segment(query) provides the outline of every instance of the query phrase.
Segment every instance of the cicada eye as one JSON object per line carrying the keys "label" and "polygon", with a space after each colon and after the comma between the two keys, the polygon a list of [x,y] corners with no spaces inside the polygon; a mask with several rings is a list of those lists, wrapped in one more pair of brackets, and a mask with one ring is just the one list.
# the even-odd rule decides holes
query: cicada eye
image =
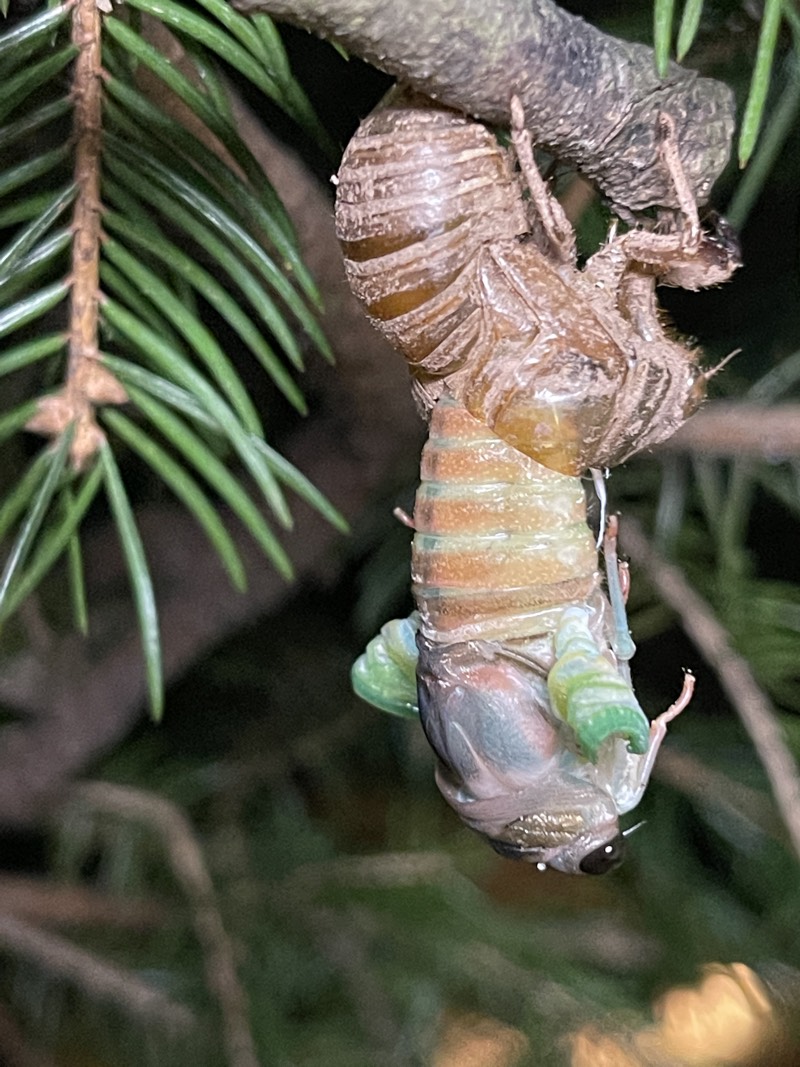
{"label": "cicada eye", "polygon": [[587,874],[598,875],[607,873],[617,868],[623,862],[625,851],[625,843],[623,835],[619,834],[615,838],[587,854],[579,864],[580,871]]}

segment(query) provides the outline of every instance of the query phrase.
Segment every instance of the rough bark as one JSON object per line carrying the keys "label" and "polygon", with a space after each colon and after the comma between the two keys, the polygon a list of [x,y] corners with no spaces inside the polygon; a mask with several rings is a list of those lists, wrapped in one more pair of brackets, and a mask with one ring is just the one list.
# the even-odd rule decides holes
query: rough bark
{"label": "rough bark", "polygon": [[614,39],[547,0],[428,0],[423,4],[404,5],[380,0],[233,0],[234,6],[247,13],[266,12],[332,40],[386,72],[408,82],[427,95],[485,121],[508,125],[511,94],[521,97],[534,142],[575,165],[600,188],[622,214],[655,205],[675,206],[673,191],[657,155],[656,115],[662,109],[675,119],[683,164],[699,203],[705,203],[713,183],[727,162],[734,122],[732,91],[725,85],[672,63],[665,78],[658,77],[650,47]]}

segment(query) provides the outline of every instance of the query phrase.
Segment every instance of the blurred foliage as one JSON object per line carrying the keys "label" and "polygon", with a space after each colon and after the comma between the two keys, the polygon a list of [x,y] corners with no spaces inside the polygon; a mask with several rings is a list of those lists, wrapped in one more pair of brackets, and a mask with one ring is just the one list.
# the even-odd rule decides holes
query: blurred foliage
{"label": "blurred foliage", "polygon": [[[435,792],[429,751],[419,730],[363,707],[348,690],[349,666],[374,628],[405,609],[408,533],[389,521],[390,503],[408,507],[408,489],[391,486],[360,525],[338,585],[327,591],[305,590],[279,615],[237,635],[171,687],[166,723],[142,726],[98,771],[101,779],[156,794],[188,815],[213,878],[216,901],[239,966],[261,1064],[279,1067],[510,1064],[711,1064],[736,1062],[719,1039],[738,1023],[765,1022],[752,1063],[799,1063],[800,879],[751,745],[708,671],[640,573],[634,571],[629,616],[640,648],[632,670],[644,705],[654,713],[674,699],[683,664],[697,669],[699,695],[670,734],[667,752],[683,759],[684,775],[657,776],[639,810],[647,825],[634,836],[626,866],[605,880],[572,879],[501,860],[464,829]],[[180,849],[152,822],[109,812],[79,793],[55,820],[47,872],[120,901],[134,895],[164,908],[139,928],[89,921],[68,930],[72,941],[175,1004],[190,1005],[196,1020],[188,1035],[139,1010],[133,998],[104,996],[76,970],[66,973],[0,938],[0,982],[10,1011],[61,1064],[234,1064],[223,1046],[223,1019],[207,978],[207,946],[198,935],[198,905],[175,868]],[[644,456],[613,473],[609,499],[624,514],[636,514],[714,608],[777,705],[795,754],[800,753],[800,467],[792,456],[756,461]],[[774,404],[796,401],[799,386],[798,245],[800,147],[795,42],[787,30],[777,33],[761,138],[743,178],[732,166],[717,190],[717,208],[735,205],[747,265],[726,288],[704,294],[663,293],[677,330],[700,339],[712,364],[738,345],[744,350],[712,384],[717,394]],[[731,0],[706,0],[687,61],[735,86],[743,109],[761,32],[751,6]],[[358,64],[339,61],[329,82],[313,83],[332,49],[289,30],[283,39],[312,99],[338,96],[350,117]],[[653,19],[649,1],[621,6],[594,1],[584,13],[622,36],[643,36]],[[689,1050],[664,1045],[674,1018],[706,1042]],[[746,964],[698,983],[704,965]],[[599,206],[583,220],[587,231],[602,228]]]}
{"label": "blurred foliage", "polygon": [[[3,480],[8,494],[0,511],[0,536],[12,539],[0,579],[0,624],[12,617],[67,551],[75,624],[85,632],[87,612],[79,533],[100,488],[104,489],[127,565],[141,633],[152,714],[158,718],[163,704],[162,653],[155,591],[119,459],[130,448],[196,519],[217,551],[235,589],[243,589],[247,580],[239,553],[206,489],[225,501],[283,578],[293,573],[284,548],[258,505],[262,499],[277,526],[289,529],[292,519],[283,488],[290,488],[342,529],[339,515],[293,466],[267,445],[246,377],[205,324],[211,313],[262,368],[283,399],[303,414],[307,408],[296,378],[304,369],[303,338],[327,356],[331,354],[316,317],[320,298],[297,249],[293,228],[273,188],[235,127],[220,65],[224,62],[332,152],[331,144],[291,72],[275,27],[266,15],[247,20],[222,0],[208,0],[197,12],[178,4],[136,0],[115,11],[59,5],[13,22],[0,39],[0,77],[5,85],[0,108],[0,338],[10,338],[0,353],[0,377],[12,376],[0,422],[0,438],[11,475]],[[52,439],[52,446],[39,449],[23,474],[28,448],[18,432],[27,428]],[[161,20],[162,48],[173,47],[170,59],[154,43],[149,18]],[[112,409],[129,401],[134,420]]]}
{"label": "blurred foliage", "polygon": [[[596,1023],[621,1040],[652,1029],[650,1001],[671,986],[693,983],[708,961],[746,961],[766,984],[771,1024],[786,1029],[780,995],[789,996],[800,972],[800,944],[794,920],[800,900],[796,866],[775,823],[761,826],[755,808],[731,809],[726,796],[708,788],[695,798],[655,783],[640,809],[645,822],[620,873],[603,879],[570,878],[502,860],[463,828],[442,803],[432,782],[429,752],[418,730],[365,709],[348,691],[347,675],[356,642],[348,637],[347,606],[340,589],[327,597],[309,592],[273,621],[240,635],[170,693],[170,714],[158,732],[145,726],[103,766],[103,779],[147,789],[189,812],[214,878],[219,908],[237,953],[262,1063],[319,1065],[438,1064],[453,1017],[476,1016],[526,1036],[510,1046],[520,1058],[474,1062],[534,1064],[568,1062],[569,1037]],[[50,976],[46,1013],[63,1046],[105,1048],[100,1063],[223,1064],[219,1010],[205,984],[192,903],[172,869],[178,849],[132,808],[128,816],[111,815],[79,792],[54,826],[54,869],[73,882],[110,894],[159,901],[167,915],[137,933],[104,930],[99,923],[69,935],[196,1010],[199,1030],[180,1050],[165,1032],[160,1043],[125,1004],[93,1008],[89,1037],[79,988]],[[764,778],[741,733],[729,720],[699,712],[671,734],[671,745],[730,783],[746,783],[768,809]],[[30,1018],[36,1006],[25,963],[11,958],[0,972],[13,1009]]]}
{"label": "blurred foliage", "polygon": [[[740,127],[738,153],[740,165],[744,166],[749,162],[764,119],[772,75],[775,64],[775,56],[782,19],[786,17],[795,33],[800,29],[800,17],[793,6],[780,0],[765,0],[761,17],[759,34],[749,90]],[[653,32],[656,67],[662,78],[667,75],[672,41],[675,31],[675,0],[653,0]],[[683,61],[694,42],[699,30],[703,14],[704,0],[685,0],[677,33],[675,49],[677,61]]]}

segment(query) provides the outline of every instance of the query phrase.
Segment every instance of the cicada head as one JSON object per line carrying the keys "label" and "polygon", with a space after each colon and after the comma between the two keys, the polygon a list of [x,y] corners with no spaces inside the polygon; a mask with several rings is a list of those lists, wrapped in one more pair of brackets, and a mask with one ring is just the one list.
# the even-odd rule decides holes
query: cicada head
{"label": "cicada head", "polygon": [[[497,853],[507,858],[533,862],[541,869],[549,867],[569,874],[592,874],[596,875],[608,873],[620,866],[625,857],[625,837],[616,824],[616,834],[608,839],[605,835],[605,828],[596,829],[594,834],[569,838],[554,852],[550,852],[547,858],[543,860],[541,850],[507,840],[511,837],[518,837],[519,824],[526,822],[524,817],[516,823],[510,825],[504,838],[489,838],[489,843]],[[608,832],[614,831],[612,826]]]}
{"label": "cicada head", "polygon": [[[625,854],[624,837],[619,828],[618,815],[612,797],[597,786],[573,777],[554,768],[552,774],[536,784],[535,792],[526,795],[525,791],[513,798],[518,809],[526,812],[512,821],[499,826],[496,821],[487,831],[467,816],[477,814],[468,807],[462,817],[474,828],[485,833],[492,848],[502,856],[534,864],[541,870],[549,868],[570,874],[601,874],[610,872],[621,864]],[[480,804],[483,827],[487,827],[492,818],[491,804]],[[541,787],[547,788],[546,806],[542,807]],[[497,814],[502,809],[502,804],[494,804]]]}

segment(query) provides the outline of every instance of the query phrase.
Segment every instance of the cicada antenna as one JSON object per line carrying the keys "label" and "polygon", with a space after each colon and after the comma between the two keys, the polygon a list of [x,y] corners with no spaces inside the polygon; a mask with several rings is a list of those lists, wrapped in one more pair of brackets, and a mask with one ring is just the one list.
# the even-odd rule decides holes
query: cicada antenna
{"label": "cicada antenna", "polygon": [[715,376],[736,356],[742,352],[742,348],[736,348],[722,359],[718,364],[703,373],[703,378],[707,383]]}
{"label": "cicada antenna", "polygon": [[631,827],[625,830],[621,831],[623,837],[627,838],[646,824],[647,820],[641,820],[635,824]]}

